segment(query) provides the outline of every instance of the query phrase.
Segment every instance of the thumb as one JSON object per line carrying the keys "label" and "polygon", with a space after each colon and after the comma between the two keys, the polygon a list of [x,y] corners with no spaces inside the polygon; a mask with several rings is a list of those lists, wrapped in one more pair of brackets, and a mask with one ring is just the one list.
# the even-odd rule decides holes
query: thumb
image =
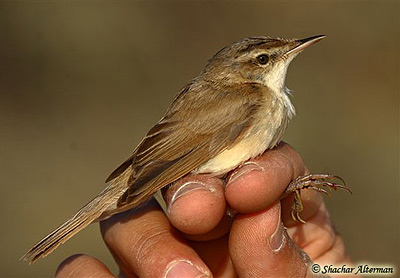
{"label": "thumb", "polygon": [[309,267],[312,262],[306,253],[293,243],[281,221],[281,209],[280,202],[277,202],[265,210],[256,213],[239,215],[235,220],[232,227],[229,240],[229,246],[232,260],[239,277],[312,277]]}

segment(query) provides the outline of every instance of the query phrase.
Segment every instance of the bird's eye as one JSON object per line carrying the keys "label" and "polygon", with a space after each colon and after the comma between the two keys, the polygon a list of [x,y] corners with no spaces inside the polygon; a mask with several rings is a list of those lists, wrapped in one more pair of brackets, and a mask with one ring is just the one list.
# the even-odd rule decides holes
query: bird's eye
{"label": "bird's eye", "polygon": [[258,56],[256,57],[258,58],[256,58],[259,64],[263,65],[267,64],[269,60],[269,56],[266,54],[262,54]]}

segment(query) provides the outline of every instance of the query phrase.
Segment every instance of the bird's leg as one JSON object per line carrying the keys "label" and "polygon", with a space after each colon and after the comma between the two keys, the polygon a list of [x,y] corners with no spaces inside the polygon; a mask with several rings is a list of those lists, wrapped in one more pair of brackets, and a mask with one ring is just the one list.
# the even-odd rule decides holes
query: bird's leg
{"label": "bird's leg", "polygon": [[352,193],[350,189],[346,186],[345,182],[341,177],[333,175],[327,174],[307,174],[309,175],[300,176],[298,177],[290,183],[281,197],[281,199],[285,198],[292,193],[294,193],[294,202],[292,206],[292,210],[291,215],[293,219],[297,222],[306,223],[302,218],[301,220],[300,214],[303,210],[303,204],[301,198],[301,189],[311,189],[325,194],[331,197],[332,190],[342,189]]}

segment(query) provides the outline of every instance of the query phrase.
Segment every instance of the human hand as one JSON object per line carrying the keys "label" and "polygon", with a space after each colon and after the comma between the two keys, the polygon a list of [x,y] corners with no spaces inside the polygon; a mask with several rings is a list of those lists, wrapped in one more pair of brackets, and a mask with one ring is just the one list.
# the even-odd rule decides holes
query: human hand
{"label": "human hand", "polygon": [[[294,198],[290,196],[280,201],[280,197],[291,180],[308,172],[300,156],[287,144],[281,143],[278,147],[244,164],[229,175],[226,188],[221,179],[205,175],[189,176],[178,181],[163,193],[168,206],[166,215],[154,200],[143,207],[117,215],[101,223],[101,229],[104,240],[114,257],[120,269],[120,276],[133,277],[199,277],[203,276],[226,277],[244,276],[257,277],[305,277],[312,276],[309,266],[313,261],[322,264],[352,264],[345,251],[344,243],[333,227],[321,194],[311,190],[302,190],[302,199],[305,208],[301,216],[308,223],[304,224],[293,221],[289,214]],[[103,263],[86,255],[74,255],[65,260],[57,269],[57,277],[113,277],[111,273]],[[234,218],[225,215],[227,205],[233,210],[239,212]]]}

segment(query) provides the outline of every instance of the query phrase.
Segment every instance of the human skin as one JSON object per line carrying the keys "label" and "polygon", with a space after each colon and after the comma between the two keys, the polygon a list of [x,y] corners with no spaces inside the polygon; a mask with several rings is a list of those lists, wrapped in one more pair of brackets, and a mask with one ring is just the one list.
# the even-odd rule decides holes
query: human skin
{"label": "human skin", "polygon": [[[120,276],[131,277],[306,277],[313,277],[309,267],[313,263],[339,265],[351,265],[342,239],[334,228],[321,194],[312,190],[302,190],[304,209],[301,215],[307,224],[295,222],[290,215],[293,197],[280,198],[290,181],[309,172],[298,153],[286,143],[281,144],[244,164],[230,173],[225,183],[222,179],[205,175],[190,175],[178,181],[163,192],[168,207],[166,215],[154,200],[143,207],[114,216],[100,224],[102,236],[120,268]],[[87,255],[77,254],[68,258],[59,265],[56,277],[114,277],[106,266],[98,260]],[[226,208],[231,212],[231,216],[226,215]]]}

